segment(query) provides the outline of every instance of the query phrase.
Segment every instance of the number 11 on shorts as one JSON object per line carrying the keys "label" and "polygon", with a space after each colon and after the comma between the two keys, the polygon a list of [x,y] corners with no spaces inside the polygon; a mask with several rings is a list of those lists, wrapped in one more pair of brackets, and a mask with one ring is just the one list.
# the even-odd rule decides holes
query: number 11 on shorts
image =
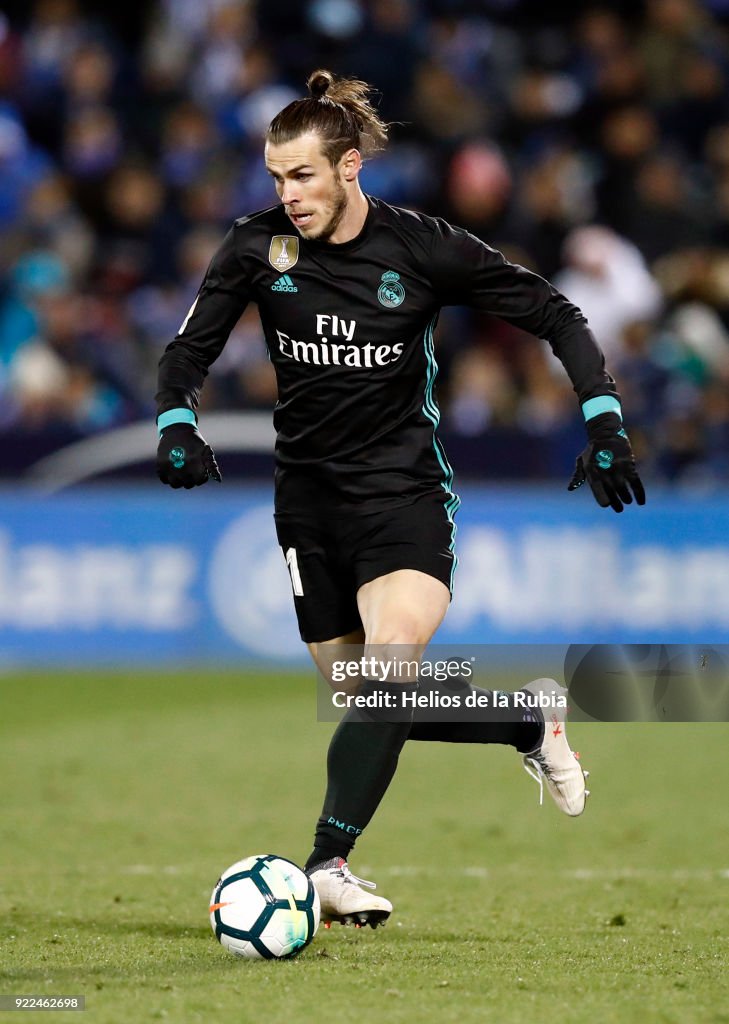
{"label": "number 11 on shorts", "polygon": [[285,556],[286,561],[289,571],[294,595],[299,597],[304,596],[304,591],[298,565],[296,548],[291,547],[286,551]]}

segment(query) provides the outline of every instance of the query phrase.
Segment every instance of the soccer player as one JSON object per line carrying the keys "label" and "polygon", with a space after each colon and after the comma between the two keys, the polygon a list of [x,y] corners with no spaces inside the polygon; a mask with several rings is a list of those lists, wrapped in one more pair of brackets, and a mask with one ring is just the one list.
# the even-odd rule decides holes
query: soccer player
{"label": "soccer player", "polygon": [[[308,78],[309,97],[292,102],[273,119],[266,136],[265,161],[281,203],[236,220],[213,259],[187,317],[159,363],[157,475],[169,486],[190,488],[221,477],[213,451],[199,432],[196,412],[204,379],[249,301],[256,301],[277,380],[275,518],[278,539],[289,568],[301,636],[325,675],[332,645],[365,644],[365,652],[394,650],[403,658],[421,655],[448,609],[456,564],[454,516],[460,501],[452,490],[452,473],[437,434],[433,332],[442,305],[464,304],[489,312],[549,342],[570,377],[585,417],[588,439],[568,488],[588,482],[599,504],[619,512],[634,498],[643,505],[644,493],[622,422],[619,395],[583,314],[543,279],[515,264],[465,231],[436,218],[393,207],[362,192],[358,179],[363,159],[386,146],[387,130],[369,102],[367,84],[318,71]],[[585,806],[585,776],[566,740],[563,710],[545,716],[538,709],[478,722],[418,722],[405,695],[416,693],[417,679],[405,673],[403,678],[363,679],[360,692],[385,706],[348,709],[334,733],[329,747],[327,788],[313,850],[305,866],[320,893],[323,920],[376,924],[387,918],[393,907],[350,872],[346,861],[356,839],[370,821],[393,776],[406,739],[512,744],[565,813],[578,816]],[[538,680],[524,689],[555,695],[561,690],[553,680]]]}

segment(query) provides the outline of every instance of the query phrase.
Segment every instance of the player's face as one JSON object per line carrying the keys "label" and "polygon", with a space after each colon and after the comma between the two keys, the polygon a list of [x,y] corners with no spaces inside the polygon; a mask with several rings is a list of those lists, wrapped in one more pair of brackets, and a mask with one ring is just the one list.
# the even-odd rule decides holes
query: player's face
{"label": "player's face", "polygon": [[278,145],[267,143],[265,152],[266,168],[274,179],[277,193],[283,204],[287,214],[300,234],[307,239],[327,240],[334,234],[347,210],[348,197],[341,166],[333,167],[321,150],[321,141],[318,135],[309,133],[289,142]]}

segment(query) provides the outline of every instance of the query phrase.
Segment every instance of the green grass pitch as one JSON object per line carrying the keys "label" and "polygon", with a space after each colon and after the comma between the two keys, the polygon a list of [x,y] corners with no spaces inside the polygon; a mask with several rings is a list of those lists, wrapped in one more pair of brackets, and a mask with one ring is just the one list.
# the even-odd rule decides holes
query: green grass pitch
{"label": "green grass pitch", "polygon": [[[728,725],[572,725],[570,739],[591,771],[592,796],[583,819],[562,817],[547,795],[540,809],[537,790],[512,748],[408,743],[394,784],[351,860],[354,872],[374,879],[396,908],[386,929],[322,929],[300,958],[277,963],[236,961],[215,942],[206,917],[209,893],[221,869],[248,853],[276,852],[301,863],[307,853],[322,794],[325,752],[332,725],[316,722],[313,676],[201,670],[163,673],[6,674],[0,681],[0,777],[2,781],[0,907],[0,994],[85,994],[88,1021],[256,1022],[357,1019],[393,1022],[592,1022],[729,1023],[729,801],[726,795]],[[47,1022],[49,1013],[30,1013],[24,1017]]]}

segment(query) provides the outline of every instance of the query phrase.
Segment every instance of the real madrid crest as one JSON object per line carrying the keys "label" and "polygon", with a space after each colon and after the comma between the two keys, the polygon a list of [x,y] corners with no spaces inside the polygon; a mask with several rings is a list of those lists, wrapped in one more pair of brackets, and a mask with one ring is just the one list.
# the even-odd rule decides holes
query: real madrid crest
{"label": "real madrid crest", "polygon": [[270,245],[268,260],[275,270],[283,272],[289,270],[297,263],[299,256],[299,238],[296,236],[277,235],[272,237]]}
{"label": "real madrid crest", "polygon": [[388,308],[396,308],[404,301],[405,295],[405,290],[403,286],[399,281],[400,275],[393,271],[387,271],[381,277],[382,282],[378,290],[378,299],[381,304]]}

